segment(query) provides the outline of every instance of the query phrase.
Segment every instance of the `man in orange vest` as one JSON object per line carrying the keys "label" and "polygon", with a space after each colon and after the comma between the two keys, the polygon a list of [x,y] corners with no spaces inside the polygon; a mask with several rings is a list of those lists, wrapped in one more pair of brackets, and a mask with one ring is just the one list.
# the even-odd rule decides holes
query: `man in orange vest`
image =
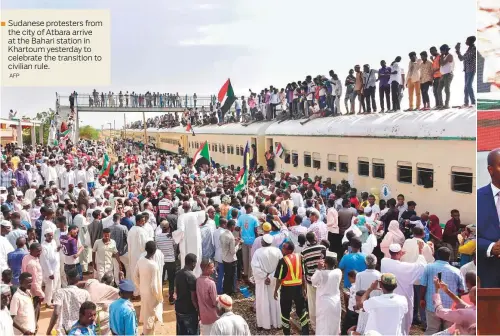
{"label": "man in orange vest", "polygon": [[288,241],[283,244],[282,249],[283,257],[279,262],[276,270],[274,276],[277,280],[273,298],[278,301],[278,291],[281,286],[280,294],[281,318],[284,335],[290,335],[290,314],[293,302],[295,303],[296,310],[302,330],[301,335],[309,335],[309,317],[305,302],[305,284],[303,280],[303,272],[301,258],[300,254],[294,253],[295,247],[292,241]]}

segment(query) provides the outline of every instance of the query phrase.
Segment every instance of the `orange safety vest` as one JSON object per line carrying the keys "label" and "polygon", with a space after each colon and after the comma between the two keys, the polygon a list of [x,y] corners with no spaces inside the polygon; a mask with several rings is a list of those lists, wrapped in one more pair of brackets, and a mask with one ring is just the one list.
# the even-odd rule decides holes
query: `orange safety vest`
{"label": "orange safety vest", "polygon": [[288,271],[285,277],[281,281],[281,286],[296,286],[302,284],[302,271],[301,258],[299,254],[295,253],[284,256],[283,258],[288,268]]}

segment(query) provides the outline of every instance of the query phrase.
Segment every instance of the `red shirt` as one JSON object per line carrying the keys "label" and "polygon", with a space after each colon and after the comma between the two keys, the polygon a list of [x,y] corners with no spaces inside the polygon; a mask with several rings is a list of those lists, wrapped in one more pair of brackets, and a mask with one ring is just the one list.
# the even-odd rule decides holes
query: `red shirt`
{"label": "red shirt", "polygon": [[353,204],[356,209],[358,209],[360,204],[360,203],[357,197],[351,197],[349,200],[351,204]]}

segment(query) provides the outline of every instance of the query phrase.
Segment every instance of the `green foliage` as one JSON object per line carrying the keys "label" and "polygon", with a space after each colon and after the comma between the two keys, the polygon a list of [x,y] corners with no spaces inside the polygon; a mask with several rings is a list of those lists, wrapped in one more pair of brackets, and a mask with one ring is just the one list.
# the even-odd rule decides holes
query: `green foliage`
{"label": "green foliage", "polygon": [[[48,139],[50,128],[50,124],[53,119],[54,119],[55,115],[55,111],[51,109],[50,108],[48,112],[39,112],[34,119],[35,120],[41,121],[43,126],[43,132],[44,144],[48,143]],[[31,143],[30,140],[31,136],[29,134],[29,142],[25,142],[27,143]],[[23,139],[24,141],[24,136]]]}
{"label": "green foliage", "polygon": [[89,125],[87,125],[80,128],[80,137],[81,139],[94,140],[98,140],[99,138],[99,131],[91,126]]}

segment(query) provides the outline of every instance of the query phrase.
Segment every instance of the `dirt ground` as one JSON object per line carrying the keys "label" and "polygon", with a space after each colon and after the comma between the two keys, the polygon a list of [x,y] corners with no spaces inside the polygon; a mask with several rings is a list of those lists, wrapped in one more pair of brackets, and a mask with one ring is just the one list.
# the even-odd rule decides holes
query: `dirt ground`
{"label": "dirt ground", "polygon": [[[249,298],[244,298],[239,292],[233,296],[234,303],[233,304],[234,312],[244,317],[250,328],[252,335],[283,335],[281,330],[274,329],[268,332],[257,329],[255,315],[253,308],[254,301],[253,296]],[[176,322],[174,306],[168,303],[168,286],[165,285],[163,289],[164,297],[165,300],[163,306],[163,325],[157,325],[155,329],[155,335],[176,335]],[[38,327],[38,335],[45,335],[53,310],[43,307],[41,311]],[[410,332],[410,335],[423,335],[423,329],[413,326]],[[138,318],[140,311],[140,301],[135,301],[133,302]],[[139,331],[140,335],[142,332],[142,324],[140,324]],[[292,332],[297,330],[292,329]]]}

